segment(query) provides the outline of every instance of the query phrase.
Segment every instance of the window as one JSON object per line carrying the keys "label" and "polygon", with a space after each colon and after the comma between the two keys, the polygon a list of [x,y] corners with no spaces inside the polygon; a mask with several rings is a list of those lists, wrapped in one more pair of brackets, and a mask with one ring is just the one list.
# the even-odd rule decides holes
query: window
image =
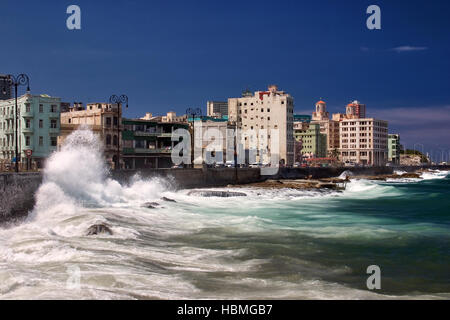
{"label": "window", "polygon": [[111,126],[111,119],[112,118],[108,117],[106,119],[106,126]]}
{"label": "window", "polygon": [[39,121],[39,128],[43,128],[43,121],[41,118]]}
{"label": "window", "polygon": [[30,136],[26,136],[25,139],[25,144],[26,146],[30,146]]}
{"label": "window", "polygon": [[25,127],[29,129],[31,127],[31,123],[30,119],[26,119],[25,126]]}
{"label": "window", "polygon": [[51,139],[51,145],[52,147],[56,147],[57,145],[57,138],[56,136],[52,136]]}
{"label": "window", "polygon": [[50,128],[54,129],[57,128],[57,121],[56,119],[52,119],[50,124]]}
{"label": "window", "polygon": [[118,140],[117,142],[118,138],[117,140],[117,135],[114,135],[113,138],[113,145],[116,146],[118,145]]}
{"label": "window", "polygon": [[114,116],[113,121],[114,126],[117,126],[118,124],[118,119],[119,118],[115,117]]}
{"label": "window", "polygon": [[[111,135],[107,135],[106,138],[106,145],[111,145]],[[111,118],[106,118],[109,119]]]}
{"label": "window", "polygon": [[27,103],[26,102],[25,107],[27,113],[31,112],[31,107],[29,103]]}
{"label": "window", "polygon": [[43,136],[39,136],[39,146],[43,146]]}
{"label": "window", "polygon": [[43,113],[44,111],[44,109],[43,104],[40,104],[39,107],[39,113]]}
{"label": "window", "polygon": [[267,112],[270,112],[270,108],[269,109],[268,107]]}
{"label": "window", "polygon": [[50,112],[55,113],[57,112],[57,105],[51,105],[51,107]]}

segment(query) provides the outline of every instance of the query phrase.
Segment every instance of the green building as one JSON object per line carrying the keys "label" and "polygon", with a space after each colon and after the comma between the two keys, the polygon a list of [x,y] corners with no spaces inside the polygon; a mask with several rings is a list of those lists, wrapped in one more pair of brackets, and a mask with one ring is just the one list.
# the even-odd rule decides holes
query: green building
{"label": "green building", "polygon": [[169,168],[173,165],[171,159],[171,153],[175,142],[170,141],[174,130],[181,128],[188,130],[188,123],[163,122],[155,120],[133,119],[122,119],[124,129],[122,133],[123,145],[123,158],[126,169],[164,168]]}
{"label": "green building", "polygon": [[309,124],[308,128],[298,129],[294,129],[294,136],[295,140],[302,143],[301,149],[301,153],[304,158],[322,158],[327,156],[327,142],[326,135],[321,133],[319,124]]}
{"label": "green building", "polygon": [[398,134],[389,134],[388,137],[388,161],[394,164],[400,164],[400,153],[401,149],[400,140],[400,135]]}
{"label": "green building", "polygon": [[[62,99],[45,95],[36,95],[26,94],[18,98],[18,145],[19,159],[21,168],[29,168],[32,166],[42,167],[45,159],[57,148],[57,138],[60,133],[60,122],[61,100]],[[0,101],[0,161],[5,165],[10,165],[15,162],[15,99],[9,99]]]}

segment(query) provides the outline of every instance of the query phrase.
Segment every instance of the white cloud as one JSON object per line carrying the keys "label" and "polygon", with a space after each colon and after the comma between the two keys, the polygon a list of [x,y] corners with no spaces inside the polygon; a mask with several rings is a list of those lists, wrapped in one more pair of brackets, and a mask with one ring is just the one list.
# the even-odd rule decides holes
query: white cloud
{"label": "white cloud", "polygon": [[406,52],[417,51],[421,51],[428,50],[428,47],[410,46],[401,46],[390,49],[390,50],[395,51],[398,53]]}

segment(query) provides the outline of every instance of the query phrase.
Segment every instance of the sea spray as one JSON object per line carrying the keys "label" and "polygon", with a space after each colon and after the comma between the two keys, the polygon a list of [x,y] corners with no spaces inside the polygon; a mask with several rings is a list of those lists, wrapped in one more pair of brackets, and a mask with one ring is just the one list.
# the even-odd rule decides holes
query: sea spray
{"label": "sea spray", "polygon": [[96,208],[116,206],[121,203],[140,202],[157,198],[158,194],[166,189],[168,183],[161,179],[143,180],[138,175],[132,178],[130,186],[123,186],[118,182],[108,177],[109,172],[103,154],[103,146],[97,135],[86,126],[83,126],[68,136],[60,150],[52,154],[45,165],[43,183],[37,191],[35,209],[30,217],[32,219],[39,215],[50,215],[69,216],[74,214],[78,207],[91,207]]}

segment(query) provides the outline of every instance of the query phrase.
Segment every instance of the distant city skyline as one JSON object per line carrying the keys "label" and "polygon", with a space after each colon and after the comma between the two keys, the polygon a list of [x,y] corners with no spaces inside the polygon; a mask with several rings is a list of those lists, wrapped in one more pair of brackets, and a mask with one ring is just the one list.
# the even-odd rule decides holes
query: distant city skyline
{"label": "distant city skyline", "polygon": [[425,152],[445,153],[448,161],[450,150],[450,131],[448,125],[450,118],[450,46],[449,42],[450,24],[447,17],[450,3],[443,1],[377,1],[382,13],[382,30],[368,30],[365,23],[368,16],[365,12],[371,1],[322,2],[270,1],[198,1],[195,5],[180,1],[137,1],[131,2],[77,1],[82,13],[82,30],[71,31],[66,29],[66,3],[24,1],[20,3],[8,0],[2,2],[0,25],[5,32],[2,41],[0,73],[9,74],[27,73],[30,77],[32,93],[61,97],[63,101],[106,102],[112,93],[126,93],[130,98],[130,108],[125,113],[125,117],[142,117],[147,112],[163,115],[171,109],[181,115],[189,107],[200,107],[206,112],[206,101],[220,101],[239,96],[247,87],[254,91],[265,89],[272,82],[295,98],[295,113],[312,113],[316,102],[321,98],[326,101],[330,112],[343,112],[346,104],[356,99],[367,105],[367,115],[389,120],[389,132],[400,134],[402,143],[409,148],[421,143]]}

